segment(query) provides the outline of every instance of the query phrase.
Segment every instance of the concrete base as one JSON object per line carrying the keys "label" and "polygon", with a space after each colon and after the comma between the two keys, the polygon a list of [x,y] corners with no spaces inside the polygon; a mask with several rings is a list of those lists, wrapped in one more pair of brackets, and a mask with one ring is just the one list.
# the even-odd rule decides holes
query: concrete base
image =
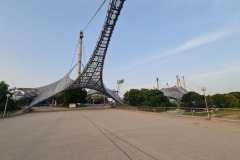
{"label": "concrete base", "polygon": [[240,155],[239,149],[240,143],[240,123],[230,122],[224,121],[206,120],[198,118],[178,117],[170,116],[156,113],[111,109],[95,109],[93,110],[80,110],[49,112],[38,112],[30,113],[15,117],[0,120],[0,151],[1,149],[0,159],[37,160],[47,159],[56,160],[66,159],[71,160],[123,160],[132,159],[139,160],[144,159],[191,160],[195,159],[202,160],[212,159],[223,160],[230,159],[235,160],[239,159]]}

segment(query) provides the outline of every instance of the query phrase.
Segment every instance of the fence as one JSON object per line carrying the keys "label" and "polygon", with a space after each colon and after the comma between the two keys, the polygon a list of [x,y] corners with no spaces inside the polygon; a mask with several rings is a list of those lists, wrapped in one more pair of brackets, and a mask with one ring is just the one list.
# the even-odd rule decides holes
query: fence
{"label": "fence", "polygon": [[135,107],[131,106],[118,106],[115,108],[123,109],[134,110],[150,112],[156,112],[170,115],[187,116],[194,116],[210,118],[218,118],[227,119],[240,120],[240,109],[234,108],[208,108],[208,112],[206,108],[200,108],[178,107],[155,107],[139,106]]}

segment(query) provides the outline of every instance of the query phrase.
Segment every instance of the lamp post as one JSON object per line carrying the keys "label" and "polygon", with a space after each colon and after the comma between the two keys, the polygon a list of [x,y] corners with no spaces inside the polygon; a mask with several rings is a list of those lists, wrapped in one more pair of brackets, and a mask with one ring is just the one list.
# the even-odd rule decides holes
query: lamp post
{"label": "lamp post", "polygon": [[120,80],[117,80],[118,87],[117,90],[118,94],[120,92],[121,84],[125,83],[124,82],[124,79]]}
{"label": "lamp post", "polygon": [[4,112],[3,117],[5,117],[6,110],[8,101],[8,99],[10,96],[10,94],[6,94],[7,99],[6,102]]}
{"label": "lamp post", "polygon": [[208,118],[210,118],[207,104],[206,95],[205,96],[206,89],[207,88],[203,87],[202,86],[201,91],[203,91],[204,95],[206,108],[208,116]]}

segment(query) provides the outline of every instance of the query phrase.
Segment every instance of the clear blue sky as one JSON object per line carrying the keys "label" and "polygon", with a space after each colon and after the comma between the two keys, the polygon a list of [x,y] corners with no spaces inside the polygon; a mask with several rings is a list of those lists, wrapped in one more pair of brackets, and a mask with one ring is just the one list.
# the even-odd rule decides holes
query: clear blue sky
{"label": "clear blue sky", "polygon": [[[200,86],[205,86],[210,94],[230,92],[231,91],[240,91],[240,0],[234,0],[126,0],[112,37],[105,62],[104,71],[104,82],[107,87],[112,89],[117,88],[116,81],[124,78],[125,82],[122,87],[122,92],[134,88],[153,88],[156,77],[159,77],[162,87],[166,87],[166,83],[173,81],[177,74],[186,76],[188,89],[198,91]],[[80,30],[83,29],[86,24],[103,1],[100,0],[0,0],[0,81],[4,80],[12,87],[39,87],[53,82],[64,76],[69,70],[78,39]],[[109,0],[108,1],[84,33],[84,49],[86,62],[91,55],[96,43],[105,18]],[[77,56],[73,62],[77,63]]]}

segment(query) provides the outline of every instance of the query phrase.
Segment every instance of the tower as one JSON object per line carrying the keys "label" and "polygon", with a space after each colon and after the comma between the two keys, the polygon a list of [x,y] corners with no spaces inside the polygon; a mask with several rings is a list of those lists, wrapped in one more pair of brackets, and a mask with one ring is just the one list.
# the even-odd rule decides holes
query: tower
{"label": "tower", "polygon": [[182,75],[184,89],[186,90],[186,88],[185,77],[183,76]]}
{"label": "tower", "polygon": [[81,69],[82,57],[82,47],[83,39],[84,35],[83,37],[83,31],[80,31],[79,45],[78,52],[78,77],[79,77],[81,73]]}
{"label": "tower", "polygon": [[156,78],[157,84],[157,88],[159,91],[159,78]]}

